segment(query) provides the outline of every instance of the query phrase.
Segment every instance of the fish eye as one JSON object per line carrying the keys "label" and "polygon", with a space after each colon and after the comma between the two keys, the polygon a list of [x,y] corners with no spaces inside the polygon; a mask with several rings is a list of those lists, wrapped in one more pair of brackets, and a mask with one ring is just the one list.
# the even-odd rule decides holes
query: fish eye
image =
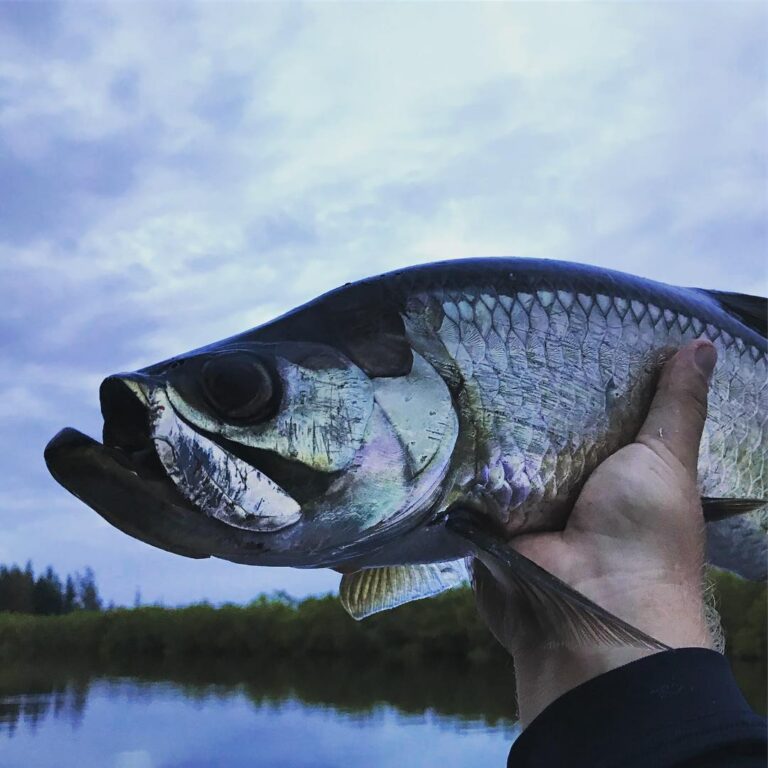
{"label": "fish eye", "polygon": [[248,353],[237,352],[217,356],[204,363],[201,372],[203,393],[209,404],[221,415],[231,420],[253,422],[269,417],[273,413],[280,396],[279,381],[264,361]]}

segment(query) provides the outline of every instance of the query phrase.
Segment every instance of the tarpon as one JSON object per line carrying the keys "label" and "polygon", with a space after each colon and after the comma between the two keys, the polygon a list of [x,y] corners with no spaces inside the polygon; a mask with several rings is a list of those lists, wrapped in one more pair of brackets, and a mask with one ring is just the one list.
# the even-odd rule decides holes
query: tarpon
{"label": "tarpon", "polygon": [[[718,350],[698,468],[707,526],[710,563],[753,579],[765,578],[768,559],[768,354],[766,299],[711,290],[675,287],[607,270],[553,261],[499,258],[444,262],[405,269],[344,286],[255,329],[131,373],[111,375],[102,383],[103,445],[70,428],[50,440],[45,457],[53,477],[116,527],[154,546],[190,557],[216,557],[247,564],[342,570],[341,600],[357,618],[455,586],[466,577],[467,559],[490,547],[489,531],[505,540],[530,532],[562,529],[587,476],[607,457],[633,440],[646,415],[661,363],[689,339],[709,338]],[[621,636],[620,624],[534,565],[510,558],[507,568],[534,567],[523,576],[589,612]]]}

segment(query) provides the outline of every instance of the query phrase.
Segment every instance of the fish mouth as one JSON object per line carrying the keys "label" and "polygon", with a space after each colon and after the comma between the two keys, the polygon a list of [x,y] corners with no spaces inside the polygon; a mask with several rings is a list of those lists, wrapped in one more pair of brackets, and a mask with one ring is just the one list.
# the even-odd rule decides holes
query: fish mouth
{"label": "fish mouth", "polygon": [[148,384],[124,377],[110,376],[101,385],[99,394],[103,423],[102,439],[104,448],[111,451],[113,457],[147,481],[165,482],[172,487],[158,457],[150,434],[147,389]]}
{"label": "fish mouth", "polygon": [[115,447],[104,445],[73,428],[65,428],[53,437],[45,448],[44,457],[48,468],[54,478],[71,493],[93,509],[111,524],[125,533],[158,548],[180,555],[196,559],[210,557],[210,538],[206,543],[206,535],[214,533],[219,539],[224,531],[211,529],[223,524],[200,517],[167,480],[157,477],[153,470],[148,472],[134,452],[127,452]]}
{"label": "fish mouth", "polygon": [[152,430],[153,396],[163,392],[163,382],[140,374],[120,374],[106,379],[100,387],[100,404],[104,420],[102,444],[74,428],[65,428],[51,439],[44,452],[47,467],[56,481],[114,526],[131,536],[160,549],[191,558],[220,557],[245,561],[282,565],[286,556],[272,532],[253,530],[246,531],[219,518],[210,516],[183,494],[168,474],[168,467],[163,465]]}
{"label": "fish mouth", "polygon": [[159,458],[150,434],[148,392],[159,383],[138,374],[109,376],[101,385],[99,395],[103,420],[103,444],[73,428],[65,428],[53,437],[45,448],[44,457],[49,471],[60,484],[114,526],[131,536],[163,550],[191,558],[206,558],[231,545],[231,528],[224,523],[207,517],[181,494],[170,480]]}
{"label": "fish mouth", "polygon": [[142,451],[151,446],[151,439],[149,431],[147,389],[149,381],[141,383],[134,379],[121,376],[110,376],[102,382],[99,392],[100,405],[104,423],[103,430],[103,441],[105,445],[119,448],[128,453]]}

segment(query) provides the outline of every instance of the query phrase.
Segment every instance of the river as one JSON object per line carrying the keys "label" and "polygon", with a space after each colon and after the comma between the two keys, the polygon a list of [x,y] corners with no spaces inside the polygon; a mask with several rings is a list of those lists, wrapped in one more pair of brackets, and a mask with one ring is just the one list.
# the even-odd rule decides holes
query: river
{"label": "river", "polygon": [[497,673],[494,680],[470,673],[457,674],[454,670],[356,670],[336,664],[292,668],[246,669],[220,662],[187,667],[160,667],[118,674],[111,670],[43,665],[7,668],[0,673],[0,767],[5,768],[229,768],[264,766],[279,768],[405,768],[409,766],[451,768],[505,765],[506,755],[517,732],[509,678]]}
{"label": "river", "polygon": [[[301,664],[276,662],[257,666],[220,660],[111,666],[77,663],[5,664],[0,670],[0,768],[230,768],[270,766],[276,768],[438,768],[504,767],[509,748],[519,731],[514,719],[514,681],[511,667],[462,669],[452,666],[382,667],[375,658],[365,665],[329,661]],[[752,706],[764,713],[766,700],[764,663],[736,663],[735,673]]]}

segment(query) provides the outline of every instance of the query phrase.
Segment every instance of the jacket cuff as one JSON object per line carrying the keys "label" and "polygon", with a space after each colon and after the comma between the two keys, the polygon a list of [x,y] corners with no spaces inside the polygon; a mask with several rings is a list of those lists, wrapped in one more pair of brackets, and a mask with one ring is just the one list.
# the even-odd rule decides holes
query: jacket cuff
{"label": "jacket cuff", "polygon": [[754,714],[745,701],[733,677],[728,661],[715,651],[698,648],[686,648],[661,652],[630,663],[585,682],[554,701],[522,732],[509,753],[508,768],[555,766],[602,768],[626,768],[674,765],[731,745],[755,744],[755,750],[765,749],[766,721]]}

